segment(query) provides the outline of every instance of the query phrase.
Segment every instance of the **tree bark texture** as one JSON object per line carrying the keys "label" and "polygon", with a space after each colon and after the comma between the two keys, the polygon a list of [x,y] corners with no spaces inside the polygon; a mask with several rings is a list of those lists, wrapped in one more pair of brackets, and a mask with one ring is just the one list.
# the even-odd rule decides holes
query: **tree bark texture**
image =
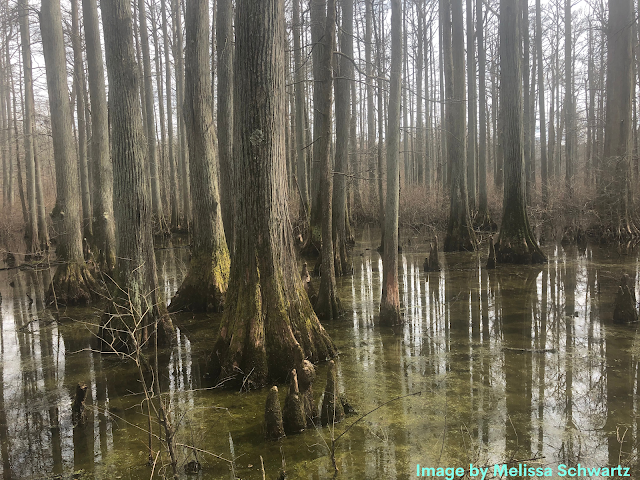
{"label": "tree bark texture", "polygon": [[105,52],[110,93],[109,97],[114,185],[115,218],[117,233],[117,263],[114,275],[113,301],[109,312],[104,317],[101,332],[102,339],[113,349],[126,350],[131,347],[131,334],[148,339],[148,328],[156,327],[161,340],[170,341],[175,334],[163,300],[159,292],[153,243],[152,221],[153,217],[151,196],[144,169],[146,144],[139,97],[139,80],[136,66],[132,27],[131,3],[127,0],[101,0],[101,6],[105,37]]}
{"label": "tree bark texture", "polygon": [[314,154],[314,160],[321,163],[321,171],[320,184],[319,188],[322,214],[321,223],[322,234],[321,267],[321,277],[315,309],[317,314],[321,319],[330,320],[341,315],[341,306],[336,294],[336,286],[334,264],[334,254],[332,224],[333,202],[333,177],[331,151],[332,127],[332,91],[333,69],[332,64],[335,45],[335,0],[328,0],[322,52],[316,85],[318,95],[313,99],[318,101],[314,104],[317,117],[321,119],[322,130],[318,130],[316,140],[317,150]]}
{"label": "tree bark texture", "polygon": [[193,218],[191,259],[187,274],[171,303],[171,310],[187,309],[192,311],[221,310],[228,283],[230,264],[229,252],[225,238],[218,186],[218,165],[214,149],[215,141],[212,114],[211,79],[209,65],[209,19],[208,2],[204,0],[190,0],[186,9],[185,95],[184,112],[189,149]]}
{"label": "tree bark texture", "polygon": [[96,191],[94,209],[94,234],[93,241],[98,264],[101,270],[106,273],[112,272],[116,262],[115,241],[115,228],[113,206],[113,172],[109,149],[108,115],[107,111],[105,77],[96,0],[83,0],[83,14],[88,70],[88,79],[91,104],[91,157],[94,165],[93,172],[93,184]]}
{"label": "tree bark texture", "polygon": [[630,173],[630,161],[632,150],[631,112],[633,88],[633,53],[632,24],[628,21],[633,15],[633,5],[631,0],[609,0],[609,18],[607,35],[606,110],[606,119],[604,137],[604,151],[601,168],[602,179],[598,184],[598,195],[599,213],[602,224],[600,233],[603,240],[626,240],[639,233],[629,213],[629,189],[626,181]]}
{"label": "tree bark texture", "polygon": [[339,276],[351,273],[351,265],[347,248],[347,184],[348,167],[350,148],[351,100],[351,85],[353,81],[354,73],[353,65],[350,59],[353,58],[353,0],[341,0],[342,18],[342,23],[339,36],[341,53],[336,62],[338,67],[335,82],[336,141],[335,148],[335,164],[333,178],[333,226],[332,224],[335,275]]}
{"label": "tree bark texture", "polygon": [[84,261],[82,239],[79,196],[78,168],[75,159],[71,124],[72,120],[68,92],[65,52],[64,48],[60,4],[59,0],[43,0],[40,12],[40,22],[45,62],[50,112],[57,187],[56,204],[52,214],[57,237],[57,257],[65,264],[58,266],[49,291],[49,298],[65,304],[88,303],[92,296],[95,282]]}
{"label": "tree bark texture", "polygon": [[452,95],[447,97],[446,105],[447,129],[447,148],[450,176],[450,211],[446,236],[444,243],[444,251],[474,250],[476,245],[476,239],[471,220],[467,192],[467,177],[465,168],[466,152],[465,103],[464,33],[463,29],[462,0],[451,0],[452,25],[451,40],[451,60],[445,59],[445,64],[450,64],[452,68],[445,70],[453,78],[446,82],[452,84]]}
{"label": "tree bark texture", "polygon": [[402,63],[402,8],[400,0],[392,0],[391,37],[391,55],[389,105],[388,109],[389,115],[386,150],[387,156],[387,189],[384,231],[383,276],[383,289],[380,307],[380,324],[385,325],[394,325],[401,324],[403,320],[400,311],[398,276],[398,223],[399,201],[399,142],[401,87]]}
{"label": "tree bark texture", "polygon": [[500,105],[504,128],[503,138],[504,158],[504,189],[503,214],[498,241],[495,247],[497,263],[511,263],[526,264],[546,262],[546,258],[540,249],[534,237],[528,221],[525,197],[525,178],[523,141],[522,80],[520,44],[521,38],[519,16],[521,12],[517,3],[511,0],[500,0],[501,13],[499,26],[500,36],[500,60],[501,70]]}
{"label": "tree bark texture", "polygon": [[34,107],[33,100],[33,86],[30,30],[29,25],[29,13],[28,0],[20,0],[18,7],[19,11],[24,83],[24,104],[23,127],[23,138],[26,190],[28,221],[26,234],[28,238],[27,251],[32,252],[39,250],[39,243],[36,196],[36,181],[33,136]]}
{"label": "tree bark texture", "polygon": [[220,198],[225,235],[229,250],[233,252],[235,226],[234,221],[234,191],[232,187],[234,182],[233,145],[233,23],[233,0],[217,0],[216,33],[217,72],[218,78],[217,124],[220,179]]}
{"label": "tree bark texture", "polygon": [[236,42],[234,76],[234,159],[238,179],[235,185],[237,196],[237,222],[244,227],[237,231],[236,248],[224,315],[214,348],[213,369],[218,378],[247,377],[247,385],[264,385],[268,379],[284,380],[299,359],[322,360],[337,353],[333,343],[315,315],[301,281],[296,262],[286,194],[286,169],[284,153],[285,70],[284,65],[284,2],[280,0],[243,0],[236,7]]}

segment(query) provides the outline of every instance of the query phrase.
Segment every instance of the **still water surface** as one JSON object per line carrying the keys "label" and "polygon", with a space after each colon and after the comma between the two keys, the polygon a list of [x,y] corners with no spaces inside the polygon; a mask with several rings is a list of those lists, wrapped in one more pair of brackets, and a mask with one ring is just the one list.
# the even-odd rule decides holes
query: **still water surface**
{"label": "still water surface", "polygon": [[[501,267],[493,271],[484,270],[485,254],[446,254],[443,272],[426,274],[421,269],[428,247],[423,238],[407,236],[400,262],[400,288],[405,326],[394,330],[377,326],[382,264],[376,251],[377,231],[361,230],[353,251],[354,275],[338,279],[339,294],[346,312],[344,318],[326,326],[340,351],[338,384],[361,415],[396,397],[405,396],[368,415],[336,443],[336,458],[341,478],[416,479],[416,465],[469,468],[469,464],[491,466],[508,462],[551,467],[556,476],[558,464],[591,466],[626,465],[636,479],[640,417],[639,413],[640,356],[635,327],[610,324],[617,282],[623,272],[635,278],[636,296],[640,293],[638,254],[599,249],[553,246],[544,248],[550,259],[545,267]],[[83,471],[86,478],[146,479],[152,475],[148,460],[148,428],[137,371],[128,363],[93,351],[94,330],[101,312],[93,309],[70,309],[57,313],[43,308],[43,286],[48,284],[50,271],[0,271],[0,377],[0,457],[3,479],[46,478]],[[262,478],[260,467],[262,455],[268,478],[275,478],[284,460],[289,478],[322,479],[333,476],[327,445],[332,435],[329,428],[313,430],[275,442],[263,441],[262,425],[266,390],[244,393],[215,390],[207,376],[207,359],[218,329],[219,315],[177,315],[179,346],[160,355],[161,383],[175,420],[180,422],[177,441],[234,460],[234,473],[227,463],[200,451],[179,448],[181,473],[185,463],[196,458],[204,468],[195,478]],[[156,254],[166,298],[172,297],[186,271],[188,250],[169,243]],[[86,427],[72,428],[71,397],[79,381],[89,385]],[[321,364],[314,392],[319,399],[327,369]],[[336,437],[359,416],[351,416],[336,427]],[[170,474],[158,465],[155,475]],[[160,432],[154,419],[152,432]],[[282,401],[287,388],[280,387]]]}

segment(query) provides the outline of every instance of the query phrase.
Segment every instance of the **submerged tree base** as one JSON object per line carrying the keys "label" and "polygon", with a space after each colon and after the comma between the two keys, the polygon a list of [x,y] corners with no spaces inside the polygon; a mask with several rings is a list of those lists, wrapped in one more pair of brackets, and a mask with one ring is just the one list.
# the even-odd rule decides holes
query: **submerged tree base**
{"label": "submerged tree base", "polygon": [[224,303],[224,297],[227,289],[230,267],[230,257],[226,248],[222,248],[214,255],[208,254],[196,255],[191,259],[188,272],[182,284],[174,296],[169,307],[169,312],[176,312],[182,310],[197,312],[211,311],[216,312],[222,311]]}
{"label": "submerged tree base", "polygon": [[474,251],[476,247],[477,242],[474,230],[469,225],[464,222],[458,221],[452,223],[450,220],[443,247],[443,252],[468,251]]}
{"label": "submerged tree base", "polygon": [[492,219],[489,213],[486,211],[483,213],[479,212],[475,217],[474,222],[474,227],[476,230],[490,232],[492,233],[497,231],[498,229],[496,222]]}
{"label": "submerged tree base", "polygon": [[47,293],[47,303],[52,304],[71,306],[74,305],[87,305],[97,293],[97,289],[98,283],[95,279],[89,268],[85,263],[72,262],[63,264],[57,267],[56,272]]}
{"label": "submerged tree base", "polygon": [[512,264],[542,264],[547,262],[547,258],[540,248],[536,241],[529,232],[522,231],[508,236],[501,233],[495,247],[495,260],[497,264],[505,263]]}
{"label": "submerged tree base", "polygon": [[257,282],[240,281],[227,297],[225,312],[218,337],[213,350],[212,373],[221,384],[242,385],[246,388],[258,388],[264,386],[268,380],[284,381],[291,370],[296,367],[296,359],[305,358],[314,363],[334,357],[337,352],[335,346],[314,312],[301,283],[292,293],[293,298],[289,299],[282,278],[271,277]]}

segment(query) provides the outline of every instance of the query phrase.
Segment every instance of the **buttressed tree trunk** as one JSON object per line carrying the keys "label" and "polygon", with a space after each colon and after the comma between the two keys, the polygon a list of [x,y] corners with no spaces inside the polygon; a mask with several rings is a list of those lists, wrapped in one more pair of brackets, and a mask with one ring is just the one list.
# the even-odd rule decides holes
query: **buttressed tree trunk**
{"label": "buttressed tree trunk", "polygon": [[93,173],[94,188],[96,189],[94,209],[94,246],[98,264],[102,271],[108,273],[112,271],[116,264],[115,251],[115,228],[113,208],[113,174],[111,160],[109,154],[109,139],[105,79],[96,0],[83,0],[83,13],[88,70],[89,91],[91,102],[91,158],[94,164]]}
{"label": "buttressed tree trunk", "polygon": [[601,235],[604,240],[626,240],[638,234],[638,230],[630,217],[629,210],[630,199],[627,179],[630,174],[630,160],[632,153],[631,111],[633,88],[632,24],[628,20],[633,17],[633,6],[631,0],[617,0],[609,2],[609,19],[607,37],[606,116],[604,139],[604,153],[601,166],[602,177],[598,184],[598,201],[601,224]]}
{"label": "buttressed tree trunk", "polygon": [[315,309],[319,317],[326,320],[330,320],[340,315],[341,311],[340,302],[336,295],[336,290],[332,225],[332,215],[333,177],[330,149],[332,128],[332,60],[335,43],[335,0],[328,0],[327,7],[326,27],[323,37],[323,43],[322,56],[320,60],[320,68],[315,87],[318,91],[315,107],[318,117],[322,119],[321,125],[323,129],[318,131],[316,138],[317,146],[317,157],[314,153],[314,159],[321,163],[322,172],[319,190],[321,194],[322,210],[322,251],[321,279]]}
{"label": "buttressed tree trunk", "polygon": [[[233,12],[233,0],[217,0],[216,33],[217,70],[218,80],[217,115],[218,144],[222,213],[225,234],[229,250],[233,251],[234,235],[233,195],[234,173],[232,157],[233,137],[233,26],[232,18]],[[196,211],[196,205],[192,206]]]}
{"label": "buttressed tree trunk", "polygon": [[301,281],[296,262],[286,194],[287,179],[284,152],[285,71],[284,64],[285,35],[284,0],[242,0],[236,7],[236,41],[234,79],[234,160],[239,180],[236,185],[237,197],[236,213],[238,225],[244,226],[237,231],[236,248],[225,309],[218,338],[214,347],[214,373],[220,378],[248,376],[248,385],[263,386],[268,379],[284,379],[297,362],[305,358],[313,362],[333,356],[336,352],[334,345],[315,315]]}
{"label": "buttressed tree trunk", "polygon": [[450,202],[450,212],[444,246],[444,251],[474,250],[476,245],[476,239],[471,220],[467,192],[467,178],[465,166],[466,153],[465,102],[464,35],[463,29],[462,0],[451,0],[452,17],[451,52],[452,58],[453,96],[448,98],[446,107],[447,127],[447,149],[449,168],[451,173],[450,184],[451,197]]}
{"label": "buttressed tree trunk", "polygon": [[528,221],[525,198],[524,155],[523,146],[522,76],[519,46],[521,40],[518,3],[511,0],[501,0],[501,8],[499,29],[500,35],[500,57],[501,73],[500,106],[504,129],[503,138],[504,160],[504,189],[503,214],[498,241],[495,247],[497,263],[509,263],[526,264],[546,262],[546,258],[535,240]]}
{"label": "buttressed tree trunk", "polygon": [[387,189],[384,231],[383,274],[383,291],[380,306],[380,323],[384,325],[396,325],[401,323],[398,281],[398,226],[399,192],[399,167],[398,163],[399,151],[400,109],[402,62],[402,8],[400,0],[392,0],[391,35],[391,55],[389,105],[388,109],[389,115],[386,150],[387,158]]}
{"label": "buttressed tree trunk", "polygon": [[40,20],[50,108],[57,191],[56,204],[52,213],[57,235],[57,257],[64,263],[57,268],[49,292],[49,299],[69,305],[90,302],[95,282],[84,260],[83,254],[80,215],[78,171],[74,153],[71,123],[71,115],[66,72],[66,63],[59,0],[43,0],[41,5]]}
{"label": "buttressed tree trunk", "polygon": [[180,309],[196,311],[212,310],[217,311],[221,309],[228,283],[230,259],[224,232],[218,188],[218,163],[215,157],[214,147],[215,141],[212,114],[211,80],[209,64],[209,21],[208,2],[204,0],[189,0],[186,10],[185,95],[184,109],[190,160],[191,199],[193,211],[192,246],[190,265],[186,276],[172,301],[170,308],[173,312]]}
{"label": "buttressed tree trunk", "polygon": [[148,329],[156,327],[160,340],[167,342],[174,338],[175,332],[158,287],[153,245],[152,220],[153,216],[151,196],[144,172],[145,147],[137,71],[133,41],[131,2],[127,0],[101,0],[101,8],[104,28],[105,52],[110,93],[109,97],[114,185],[115,220],[118,233],[117,240],[117,263],[114,275],[113,301],[109,313],[104,316],[100,336],[110,349],[125,350],[131,347],[131,334],[143,339],[149,334]]}

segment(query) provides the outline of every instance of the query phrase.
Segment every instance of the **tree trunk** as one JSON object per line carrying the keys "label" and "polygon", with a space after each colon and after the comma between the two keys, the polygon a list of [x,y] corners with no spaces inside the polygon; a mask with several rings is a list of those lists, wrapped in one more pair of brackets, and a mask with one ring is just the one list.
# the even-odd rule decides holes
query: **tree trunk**
{"label": "tree trunk", "polygon": [[332,65],[333,53],[335,46],[335,0],[328,0],[322,51],[322,55],[318,62],[320,66],[316,83],[317,97],[314,90],[314,107],[317,115],[321,120],[322,130],[317,131],[316,141],[317,149],[314,153],[314,160],[321,163],[322,173],[319,189],[321,193],[322,231],[322,252],[321,278],[315,310],[320,319],[331,320],[341,315],[341,305],[336,293],[332,223],[333,178],[331,153],[332,123],[332,80],[333,74]]}
{"label": "tree trunk", "polygon": [[217,0],[216,35],[217,70],[218,80],[217,125],[220,174],[221,206],[224,229],[229,251],[233,252],[235,226],[233,209],[234,203],[233,196],[235,192],[234,186],[233,141],[233,25],[232,19],[233,15],[233,5],[232,0]]}
{"label": "tree trunk", "polygon": [[284,380],[291,370],[304,360],[317,361],[336,355],[335,347],[314,313],[303,286],[296,263],[286,195],[286,166],[284,160],[284,106],[285,96],[284,57],[284,2],[280,0],[246,0],[236,4],[236,40],[234,78],[234,160],[238,179],[236,213],[238,225],[244,226],[237,231],[236,246],[225,311],[215,346],[214,373],[219,379],[233,378],[249,387],[265,385],[268,379]]}
{"label": "tree trunk", "polygon": [[500,57],[501,73],[500,106],[502,110],[504,133],[505,176],[503,214],[498,241],[495,247],[497,263],[509,263],[526,264],[546,262],[546,258],[540,249],[534,237],[528,222],[525,197],[524,154],[523,149],[522,76],[519,47],[521,40],[519,16],[519,5],[511,0],[500,0],[501,13],[499,26],[500,34]]}
{"label": "tree trunk", "polygon": [[28,221],[26,232],[28,240],[27,247],[27,252],[35,252],[39,250],[39,236],[37,210],[35,165],[33,137],[33,124],[35,113],[33,99],[33,86],[30,30],[29,25],[29,13],[28,0],[20,0],[18,6],[20,22],[20,31],[22,52],[24,83],[23,140],[25,172]]}
{"label": "tree trunk", "polygon": [[165,218],[160,187],[157,149],[154,100],[153,93],[153,79],[151,68],[149,37],[147,23],[146,4],[145,0],[138,0],[138,6],[140,29],[140,37],[142,50],[144,87],[144,100],[146,107],[146,133],[148,164],[150,172],[152,204],[154,221],[159,233],[163,234],[168,232],[168,226]]}
{"label": "tree trunk", "polygon": [[529,24],[529,0],[521,0],[521,13],[522,23],[521,34],[523,38],[522,44],[523,46],[523,62],[522,71],[524,100],[523,107],[523,142],[525,166],[525,199],[528,205],[531,199],[531,180],[529,174],[531,167],[531,153],[530,144],[532,140],[530,137],[530,120],[531,112],[530,89],[530,79],[529,75],[530,67],[530,47]]}
{"label": "tree trunk", "polygon": [[57,268],[48,295],[50,300],[67,305],[90,302],[95,286],[95,282],[84,261],[80,217],[78,173],[77,164],[74,160],[70,104],[68,98],[65,52],[63,40],[62,23],[59,0],[42,0],[40,14],[40,24],[43,44],[49,100],[57,189],[56,204],[52,213],[57,235],[57,258],[65,263]]}
{"label": "tree trunk", "polygon": [[84,88],[85,80],[84,68],[82,56],[82,49],[79,23],[78,0],[71,0],[72,26],[72,41],[74,72],[74,82],[76,86],[77,103],[78,143],[78,160],[80,179],[82,207],[82,215],[81,219],[84,237],[89,241],[92,237],[93,233],[92,224],[92,211],[88,170],[86,129]]}
{"label": "tree trunk", "polygon": [[540,0],[536,0],[536,52],[538,56],[538,64],[537,68],[538,80],[539,104],[540,124],[540,140],[542,199],[543,205],[547,205],[548,199],[548,171],[547,150],[545,108],[544,73],[544,58],[542,46],[542,31],[541,8]]}
{"label": "tree trunk", "polygon": [[302,61],[302,45],[301,38],[302,18],[300,12],[300,0],[293,0],[293,31],[294,53],[295,83],[294,89],[295,99],[295,124],[296,146],[297,170],[297,186],[303,212],[305,218],[304,222],[305,230],[309,227],[309,209],[310,205],[309,192],[307,177],[308,152],[304,113],[305,109],[305,89],[304,85],[305,77],[304,67]]}
{"label": "tree trunk", "polygon": [[479,87],[478,91],[479,109],[478,175],[479,193],[479,206],[476,218],[476,223],[482,230],[495,230],[496,226],[491,218],[488,207],[487,174],[487,129],[486,106],[486,57],[484,41],[484,20],[482,10],[482,1],[476,0],[476,32],[478,48]]}
{"label": "tree trunk", "polygon": [[113,206],[113,173],[111,159],[109,153],[109,138],[104,67],[98,20],[97,0],[83,0],[83,13],[89,80],[89,89],[91,100],[92,131],[91,140],[91,157],[94,164],[94,187],[96,191],[94,210],[94,246],[96,250],[98,265],[103,272],[110,273],[115,266],[116,261],[115,242],[115,228]]}
{"label": "tree trunk", "polygon": [[628,20],[633,17],[633,0],[616,0],[609,2],[609,18],[607,35],[606,110],[606,118],[604,138],[604,152],[601,167],[602,177],[598,190],[598,207],[601,224],[600,236],[604,241],[619,240],[626,240],[637,235],[638,231],[629,213],[629,191],[627,180],[630,173],[630,161],[632,150],[631,112],[633,88],[633,46],[632,24]]}
{"label": "tree trunk", "polygon": [[209,21],[208,2],[204,0],[190,0],[186,8],[185,97],[184,109],[189,149],[193,217],[191,258],[188,272],[171,303],[170,310],[175,311],[182,309],[194,311],[221,310],[228,283],[230,259],[224,232],[218,186],[218,166],[214,149],[215,141],[212,117],[211,78],[209,68]]}
{"label": "tree trunk", "polygon": [[177,230],[180,225],[180,203],[181,197],[178,188],[178,184],[176,160],[174,150],[173,108],[172,107],[173,100],[172,79],[171,71],[170,48],[168,28],[166,0],[161,0],[162,32],[163,36],[165,72],[165,96],[167,104],[167,122],[168,138],[167,161],[169,168],[170,181],[169,194],[169,202],[171,206],[171,219],[170,223],[173,230]]}
{"label": "tree trunk", "polygon": [[153,243],[152,220],[153,216],[151,196],[144,172],[145,143],[132,29],[131,3],[127,0],[101,0],[101,8],[104,28],[105,52],[110,93],[109,97],[114,185],[115,220],[118,232],[117,247],[118,256],[114,277],[113,300],[108,313],[104,316],[100,336],[110,349],[125,350],[132,348],[131,335],[143,340],[155,331],[162,341],[168,342],[174,338],[175,333],[158,285]]}
{"label": "tree trunk", "polygon": [[476,196],[476,158],[477,116],[476,112],[477,106],[476,83],[476,67],[474,35],[474,28],[472,0],[466,0],[467,51],[467,70],[468,98],[468,139],[467,143],[466,170],[468,192],[469,208],[472,213],[477,209]]}
{"label": "tree trunk", "polygon": [[180,7],[180,0],[171,0],[172,10],[172,22],[174,39],[173,48],[173,53],[175,69],[176,85],[176,102],[177,134],[179,165],[180,190],[182,209],[182,225],[185,230],[189,230],[192,219],[190,199],[189,166],[189,161],[187,153],[186,136],[183,112],[184,96],[184,68],[183,47],[182,24],[182,11]]}
{"label": "tree trunk", "polygon": [[350,147],[351,107],[351,86],[355,72],[351,60],[353,56],[353,0],[340,0],[342,11],[342,23],[339,37],[341,54],[337,61],[338,69],[335,81],[336,140],[335,149],[335,164],[333,178],[333,226],[332,224],[335,275],[340,276],[351,273],[351,264],[347,248],[347,178]]}
{"label": "tree trunk", "polygon": [[396,325],[404,323],[400,313],[398,278],[398,223],[399,201],[399,143],[402,61],[402,8],[400,0],[391,0],[391,50],[389,112],[386,150],[387,156],[387,189],[384,231],[383,272],[383,285],[382,298],[380,304],[380,325]]}
{"label": "tree trunk", "polygon": [[444,251],[474,250],[476,245],[476,239],[470,216],[467,194],[467,179],[465,167],[466,150],[465,106],[464,36],[463,29],[462,0],[451,0],[452,22],[452,46],[450,50],[452,59],[445,58],[445,63],[450,64],[451,68],[447,70],[452,77],[451,81],[453,88],[452,95],[447,98],[447,140],[448,160],[451,174],[450,183],[450,211],[446,236],[444,243]]}
{"label": "tree trunk", "polygon": [[573,69],[572,46],[572,13],[571,8],[572,4],[572,0],[565,0],[565,15],[564,19],[565,25],[565,94],[564,106],[565,132],[565,163],[566,167],[565,178],[565,187],[566,191],[569,196],[573,196],[574,156],[574,143],[573,138],[575,126],[574,127],[573,85]]}

